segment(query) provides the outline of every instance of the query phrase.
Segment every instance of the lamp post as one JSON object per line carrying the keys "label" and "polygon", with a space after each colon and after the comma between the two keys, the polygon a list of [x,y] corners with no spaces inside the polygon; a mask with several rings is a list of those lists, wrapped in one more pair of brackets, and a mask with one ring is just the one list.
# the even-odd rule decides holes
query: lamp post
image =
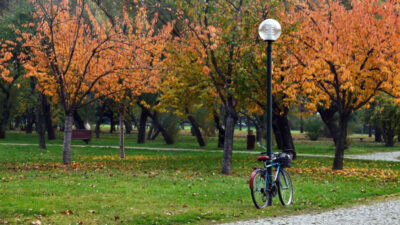
{"label": "lamp post", "polygon": [[[279,22],[273,19],[267,19],[260,24],[259,29],[259,34],[262,39],[263,40],[268,43],[267,50],[267,153],[271,161],[272,158],[272,43],[277,40],[280,36],[282,31]],[[272,169],[270,166],[267,170],[267,175],[272,182]],[[272,194],[270,191],[270,195],[268,198],[268,206],[272,206]]]}

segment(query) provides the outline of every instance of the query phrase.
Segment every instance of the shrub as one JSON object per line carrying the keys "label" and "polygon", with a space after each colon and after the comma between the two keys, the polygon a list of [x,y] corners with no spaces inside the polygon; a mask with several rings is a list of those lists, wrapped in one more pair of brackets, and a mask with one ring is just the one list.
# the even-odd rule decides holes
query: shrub
{"label": "shrub", "polygon": [[180,130],[179,126],[181,121],[179,117],[171,113],[162,113],[158,115],[160,122],[162,126],[166,131],[169,136],[175,141],[177,137]]}
{"label": "shrub", "polygon": [[314,141],[319,139],[318,138],[322,135],[322,133],[324,125],[319,115],[314,115],[310,117],[309,117],[305,120],[304,127],[306,134],[310,139]]}

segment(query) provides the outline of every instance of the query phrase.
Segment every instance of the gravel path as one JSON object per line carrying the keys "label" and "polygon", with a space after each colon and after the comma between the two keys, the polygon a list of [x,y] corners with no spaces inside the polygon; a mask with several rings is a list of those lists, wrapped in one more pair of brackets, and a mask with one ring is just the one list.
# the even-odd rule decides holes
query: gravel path
{"label": "gravel path", "polygon": [[[375,161],[385,161],[400,162],[399,158],[400,156],[400,151],[395,151],[397,152],[384,152],[368,154],[350,155],[345,155],[345,158],[348,159],[370,160]],[[321,157],[332,158],[335,156],[331,155],[327,155],[311,154],[298,154],[298,156],[311,157]]]}
{"label": "gravel path", "polygon": [[261,225],[265,224],[272,225],[308,225],[312,224],[337,225],[390,225],[400,224],[400,199],[386,202],[369,205],[356,206],[351,208],[344,208],[326,212],[292,216],[246,221],[242,221],[226,224],[224,225]]}
{"label": "gravel path", "polygon": [[[389,161],[400,162],[400,158],[399,160],[400,155],[400,151],[397,152],[378,153],[377,153],[362,155],[350,155],[346,156],[346,158],[353,159],[370,160],[385,161]],[[400,222],[399,223],[400,225]]]}

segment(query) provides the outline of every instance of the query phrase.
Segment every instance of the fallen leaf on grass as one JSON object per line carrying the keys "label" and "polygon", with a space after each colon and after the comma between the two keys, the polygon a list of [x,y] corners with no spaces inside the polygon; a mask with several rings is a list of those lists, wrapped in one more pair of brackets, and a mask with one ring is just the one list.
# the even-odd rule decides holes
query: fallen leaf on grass
{"label": "fallen leaf on grass", "polygon": [[88,210],[88,212],[92,214],[96,213],[96,211],[94,210]]}
{"label": "fallen leaf on grass", "polygon": [[42,225],[42,222],[39,220],[35,220],[37,221],[34,221],[30,224],[33,225]]}
{"label": "fallen leaf on grass", "polygon": [[61,212],[62,215],[69,215],[73,214],[73,211],[72,210],[69,210]]}
{"label": "fallen leaf on grass", "polygon": [[115,216],[114,219],[116,221],[117,221],[121,218],[119,216]]}

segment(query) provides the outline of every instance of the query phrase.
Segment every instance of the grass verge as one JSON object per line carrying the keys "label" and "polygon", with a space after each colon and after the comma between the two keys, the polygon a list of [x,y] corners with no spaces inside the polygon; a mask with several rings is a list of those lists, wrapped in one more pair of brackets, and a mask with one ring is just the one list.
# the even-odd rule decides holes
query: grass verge
{"label": "grass verge", "polygon": [[[131,147],[142,147],[165,148],[176,148],[212,150],[223,150],[218,148],[217,147],[217,137],[212,137],[208,138],[207,146],[203,147],[199,147],[195,137],[188,135],[179,135],[173,145],[169,145],[165,144],[161,136],[153,141],[148,141],[144,144],[137,144],[137,134],[127,134],[125,140],[125,145]],[[334,155],[335,148],[332,140],[312,141],[300,139],[301,140],[295,139],[295,145],[297,153],[310,154],[319,154]],[[345,154],[366,154],[380,152],[385,152],[400,151],[400,143],[396,143],[395,147],[385,147],[383,143],[378,143],[366,141],[353,140],[348,150],[346,150]],[[38,139],[36,134],[27,134],[19,132],[8,132],[6,139],[0,139],[0,143],[38,144]],[[100,139],[93,138],[89,145],[106,146],[119,146],[119,138],[118,134],[102,133]],[[236,136],[234,142],[234,150],[247,151],[247,146],[246,137],[242,136]],[[51,140],[53,141],[46,140],[46,144],[51,144],[62,145],[62,134],[59,134],[57,140]],[[72,145],[86,145],[83,141],[76,140],[72,141]],[[256,147],[255,151],[261,151],[261,148]],[[278,151],[276,148],[274,151]]]}
{"label": "grass verge", "polygon": [[399,197],[400,189],[399,181],[400,171],[400,163],[369,162],[352,160],[345,160],[346,169],[340,172],[330,171],[331,160],[322,158],[300,158],[288,169],[293,179],[295,194],[294,205],[286,207],[280,206],[276,197],[273,206],[263,210],[256,210],[252,204],[247,182],[252,168],[260,165],[252,155],[235,154],[233,160],[233,174],[229,176],[220,175],[221,153],[173,152],[127,150],[127,159],[121,160],[116,149],[95,149],[73,148],[74,161],[72,165],[67,167],[59,163],[62,155],[60,147],[51,147],[44,152],[28,146],[0,146],[0,223],[29,224],[38,220],[45,224],[180,224],[184,223],[207,224],[302,213],[317,210],[323,210],[367,202],[379,196],[393,195]]}

